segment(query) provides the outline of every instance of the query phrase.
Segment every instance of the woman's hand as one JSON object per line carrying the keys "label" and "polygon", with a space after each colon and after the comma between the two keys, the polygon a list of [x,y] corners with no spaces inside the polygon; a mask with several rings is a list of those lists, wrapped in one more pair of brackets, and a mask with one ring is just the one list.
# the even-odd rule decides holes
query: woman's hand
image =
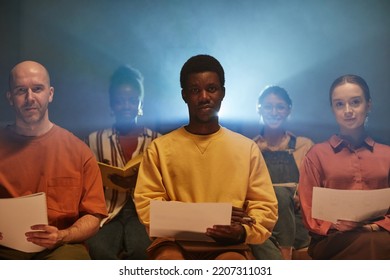
{"label": "woman's hand", "polygon": [[363,229],[361,228],[365,225],[363,223],[350,221],[342,220],[336,220],[338,221],[334,224],[332,224],[332,227],[338,231],[344,232],[349,231],[357,230],[358,229]]}
{"label": "woman's hand", "polygon": [[371,232],[380,231],[381,229],[377,224],[373,223],[369,223],[355,222],[343,220],[338,220],[336,223],[331,225],[331,228],[342,232],[351,231],[366,231]]}
{"label": "woman's hand", "polygon": [[135,187],[137,179],[137,174],[132,175],[134,176],[123,177],[119,175],[115,174],[111,174],[109,177],[110,180],[116,185],[124,189],[129,189],[129,190]]}

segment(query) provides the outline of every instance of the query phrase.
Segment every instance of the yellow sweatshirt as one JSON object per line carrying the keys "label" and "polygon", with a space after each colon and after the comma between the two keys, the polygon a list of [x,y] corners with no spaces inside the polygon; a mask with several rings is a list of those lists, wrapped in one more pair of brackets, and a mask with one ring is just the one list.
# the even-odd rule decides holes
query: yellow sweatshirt
{"label": "yellow sweatshirt", "polygon": [[246,242],[251,244],[262,243],[270,236],[277,219],[277,201],[265,162],[258,147],[254,141],[239,134],[222,127],[216,133],[209,135],[195,135],[186,131],[184,126],[174,131],[158,138],[152,142],[145,153],[140,168],[134,197],[138,215],[144,225],[149,227],[149,208],[150,200],[156,200],[190,202],[230,202],[237,207],[243,207],[247,202],[247,213],[257,221],[252,227],[245,225],[247,235]]}

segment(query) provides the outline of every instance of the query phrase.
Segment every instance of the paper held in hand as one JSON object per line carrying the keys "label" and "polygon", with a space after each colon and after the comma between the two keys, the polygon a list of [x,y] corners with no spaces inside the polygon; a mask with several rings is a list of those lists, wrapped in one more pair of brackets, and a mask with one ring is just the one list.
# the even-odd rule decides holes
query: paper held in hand
{"label": "paper held in hand", "polygon": [[123,188],[120,186],[115,184],[110,178],[111,175],[115,174],[123,177],[127,177],[132,176],[137,174],[143,155],[139,154],[126,163],[126,164],[123,168],[114,166],[100,162],[98,162],[99,167],[101,172],[103,183],[104,186],[110,188],[115,189],[119,191],[128,191],[128,189]]}
{"label": "paper held in hand", "polygon": [[163,201],[151,200],[150,205],[150,237],[167,237],[174,238],[177,240],[200,241],[214,241],[213,239],[205,235],[206,229],[214,226],[212,225],[230,225],[231,221],[232,205],[231,203],[188,203],[173,201]]}
{"label": "paper held in hand", "polygon": [[26,238],[25,233],[31,231],[31,226],[39,224],[48,224],[46,195],[42,192],[14,198],[4,198],[0,199],[0,231],[3,237],[0,241],[0,245],[21,251],[30,253],[35,252],[40,252],[46,248],[39,246],[27,241]]}
{"label": "paper held in hand", "polygon": [[390,205],[390,188],[377,189],[373,190],[349,190],[333,189],[318,187],[313,187],[312,210],[312,217],[318,219],[335,223],[338,219],[357,222],[363,222],[373,220],[383,216],[388,212]]}

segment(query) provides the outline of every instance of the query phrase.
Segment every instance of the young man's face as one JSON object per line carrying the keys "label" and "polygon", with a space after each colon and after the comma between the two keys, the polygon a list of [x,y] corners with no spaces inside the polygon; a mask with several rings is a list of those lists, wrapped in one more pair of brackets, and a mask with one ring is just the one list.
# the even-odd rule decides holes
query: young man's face
{"label": "young man's face", "polygon": [[190,121],[195,123],[204,124],[217,121],[218,123],[218,113],[220,109],[222,101],[225,95],[225,88],[221,84],[220,80],[216,72],[208,72],[194,73],[189,75],[187,81],[185,88],[182,91],[182,98],[187,103],[189,111]]}

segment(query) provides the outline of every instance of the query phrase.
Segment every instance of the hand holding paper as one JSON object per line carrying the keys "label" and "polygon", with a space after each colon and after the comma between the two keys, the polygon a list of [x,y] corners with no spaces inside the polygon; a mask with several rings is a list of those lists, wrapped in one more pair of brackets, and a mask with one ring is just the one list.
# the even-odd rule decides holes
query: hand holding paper
{"label": "hand holding paper", "polygon": [[246,211],[242,208],[234,207],[232,207],[232,223],[243,224],[247,224],[245,225],[251,226],[254,224],[256,224],[256,220],[249,216]]}
{"label": "hand holding paper", "polygon": [[245,230],[241,224],[232,224],[230,225],[215,225],[211,228],[207,229],[206,235],[210,237],[217,242],[221,244],[237,244],[243,242],[243,240],[242,240],[245,236]]}
{"label": "hand holding paper", "polygon": [[131,176],[125,177],[116,174],[112,174],[107,177],[111,180],[111,182],[114,184],[118,187],[123,188],[118,190],[122,191],[131,190],[135,187],[137,179],[137,174],[135,174]]}
{"label": "hand holding paper", "polygon": [[152,200],[150,203],[150,237],[171,237],[180,240],[207,241],[215,241],[205,234],[208,227],[211,228],[215,225],[231,225],[232,203],[186,203],[174,201],[160,201]]}
{"label": "hand holding paper", "polygon": [[134,187],[136,182],[138,169],[140,164],[142,160],[143,155],[139,154],[130,160],[123,168],[110,165],[102,162],[98,162],[99,167],[101,172],[103,183],[104,186],[120,191],[125,192],[130,190]]}
{"label": "hand holding paper", "polygon": [[28,241],[25,233],[40,229],[31,229],[31,226],[39,224],[47,225],[48,221],[47,214],[46,198],[45,193],[37,193],[30,195],[21,197],[0,199],[0,228],[2,236],[0,240],[0,245],[4,246],[25,252],[38,252],[44,250],[45,248]]}

